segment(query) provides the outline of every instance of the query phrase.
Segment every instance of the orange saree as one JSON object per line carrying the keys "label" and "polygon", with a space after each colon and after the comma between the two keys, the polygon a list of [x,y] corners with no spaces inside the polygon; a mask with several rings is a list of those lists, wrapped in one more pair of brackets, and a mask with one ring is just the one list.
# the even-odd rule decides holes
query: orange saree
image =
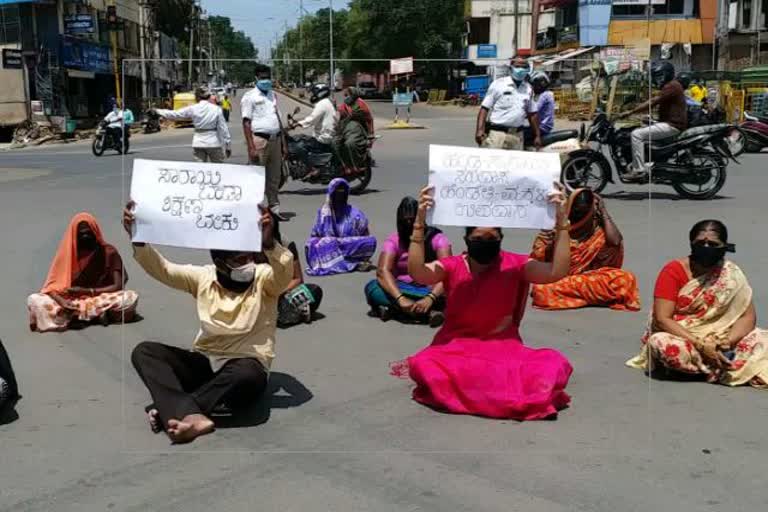
{"label": "orange saree", "polygon": [[[588,222],[594,222],[592,234],[584,240],[571,239],[570,252],[571,262],[568,276],[555,283],[544,285],[533,285],[532,290],[533,306],[540,309],[553,310],[572,309],[591,306],[608,307],[615,310],[632,311],[640,311],[640,303],[636,277],[631,273],[621,269],[623,262],[623,244],[612,246],[607,245],[605,231],[595,219],[594,207],[587,217],[571,228],[572,232]],[[554,245],[554,231],[544,231],[539,234],[534,243],[531,258],[540,261],[552,261]]]}

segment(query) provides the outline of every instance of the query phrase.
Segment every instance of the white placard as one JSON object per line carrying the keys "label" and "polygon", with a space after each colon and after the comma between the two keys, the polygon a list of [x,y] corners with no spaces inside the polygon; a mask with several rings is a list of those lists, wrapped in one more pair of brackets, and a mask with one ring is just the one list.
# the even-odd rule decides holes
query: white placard
{"label": "white placard", "polygon": [[136,204],[135,214],[136,218],[133,241],[189,248],[259,252],[261,248],[260,212],[258,205],[263,201],[265,186],[265,167],[211,163],[164,161],[136,159],[134,163],[131,184],[131,198]]}
{"label": "white placard", "polygon": [[414,69],[414,62],[412,57],[407,58],[397,59],[390,60],[390,74],[393,75],[408,74],[412,74]]}
{"label": "white placard", "polygon": [[555,207],[549,203],[548,196],[553,190],[553,182],[558,181],[560,174],[560,156],[555,153],[529,152],[450,146],[430,145],[429,184],[434,187],[435,206],[431,211],[429,222],[437,225],[491,227],[535,229],[553,229],[555,221]]}

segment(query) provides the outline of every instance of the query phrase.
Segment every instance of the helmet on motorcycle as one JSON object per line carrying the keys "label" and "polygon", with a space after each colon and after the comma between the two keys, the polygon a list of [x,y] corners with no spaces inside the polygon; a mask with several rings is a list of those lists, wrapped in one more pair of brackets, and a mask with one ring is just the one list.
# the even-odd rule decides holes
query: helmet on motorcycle
{"label": "helmet on motorcycle", "polygon": [[690,72],[682,72],[680,73],[679,73],[676,79],[680,82],[684,89],[688,89],[691,84],[693,80]]}
{"label": "helmet on motorcycle", "polygon": [[668,61],[664,60],[662,61],[657,61],[652,64],[650,71],[652,84],[659,89],[675,78],[675,69],[673,64]]}
{"label": "helmet on motorcycle", "polygon": [[321,100],[329,97],[331,93],[329,86],[325,84],[315,84],[310,91],[311,95],[310,100],[312,104],[316,103]]}
{"label": "helmet on motorcycle", "polygon": [[545,72],[541,71],[535,71],[530,75],[529,79],[534,88],[540,88],[545,91],[550,84],[550,80],[548,76]]}

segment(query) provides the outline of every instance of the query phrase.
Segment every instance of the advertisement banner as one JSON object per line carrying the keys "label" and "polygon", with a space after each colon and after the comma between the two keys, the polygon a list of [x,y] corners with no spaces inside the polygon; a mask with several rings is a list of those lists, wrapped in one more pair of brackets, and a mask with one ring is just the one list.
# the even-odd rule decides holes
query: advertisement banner
{"label": "advertisement banner", "polygon": [[612,0],[579,0],[579,22],[580,46],[604,46],[608,44],[608,36],[612,7]]}
{"label": "advertisement banner", "polygon": [[103,46],[88,42],[67,38],[62,38],[62,58],[64,67],[69,68],[107,74],[112,72],[112,66],[109,47]]}

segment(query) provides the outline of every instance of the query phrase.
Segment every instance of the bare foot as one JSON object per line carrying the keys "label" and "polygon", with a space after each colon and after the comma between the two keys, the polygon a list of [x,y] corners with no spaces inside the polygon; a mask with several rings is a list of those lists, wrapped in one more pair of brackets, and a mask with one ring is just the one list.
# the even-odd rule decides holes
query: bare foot
{"label": "bare foot", "polygon": [[158,417],[158,412],[156,409],[152,409],[147,412],[147,417],[149,425],[153,433],[159,433],[161,430],[161,428]]}
{"label": "bare foot", "polygon": [[202,414],[193,414],[184,417],[181,421],[173,419],[168,421],[167,434],[175,444],[182,444],[191,442],[200,436],[208,434],[214,431],[214,422]]}

